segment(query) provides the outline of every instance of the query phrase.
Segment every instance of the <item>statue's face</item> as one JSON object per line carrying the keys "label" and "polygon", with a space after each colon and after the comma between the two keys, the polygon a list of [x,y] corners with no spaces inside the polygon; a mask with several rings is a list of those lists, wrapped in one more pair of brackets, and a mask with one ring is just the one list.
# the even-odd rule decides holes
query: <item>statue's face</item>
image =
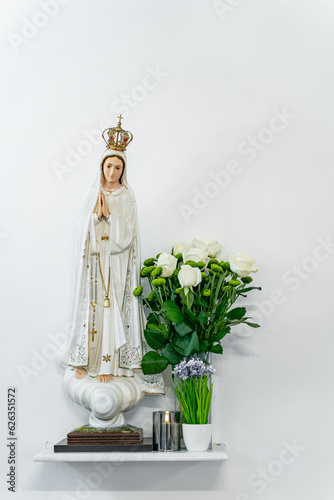
{"label": "statue's face", "polygon": [[123,163],[121,159],[116,157],[110,157],[105,160],[105,161],[103,165],[103,173],[105,178],[107,182],[109,182],[113,184],[117,184],[118,183],[123,171]]}

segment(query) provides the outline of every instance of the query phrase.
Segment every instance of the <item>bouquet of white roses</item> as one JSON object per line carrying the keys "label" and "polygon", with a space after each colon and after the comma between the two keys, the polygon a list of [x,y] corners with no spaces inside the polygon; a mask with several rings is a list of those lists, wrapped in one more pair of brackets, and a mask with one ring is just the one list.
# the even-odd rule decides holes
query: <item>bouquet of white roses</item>
{"label": "bouquet of white roses", "polygon": [[144,335],[147,343],[153,350],[145,354],[142,360],[142,369],[145,375],[162,372],[169,364],[176,365],[186,357],[197,353],[206,352],[222,354],[221,340],[230,332],[232,326],[242,323],[258,328],[258,324],[250,322],[245,307],[231,308],[240,295],[245,297],[247,292],[262,288],[251,286],[252,278],[248,275],[257,271],[254,259],[244,254],[235,253],[223,261],[216,258],[222,246],[216,241],[207,239],[193,240],[192,248],[183,242],[174,245],[171,254],[163,253],[144,261],[144,266],[141,271],[141,276],[147,279],[151,290],[146,298],[143,294],[143,286],[137,287],[133,292],[135,296],[141,297],[150,310]]}

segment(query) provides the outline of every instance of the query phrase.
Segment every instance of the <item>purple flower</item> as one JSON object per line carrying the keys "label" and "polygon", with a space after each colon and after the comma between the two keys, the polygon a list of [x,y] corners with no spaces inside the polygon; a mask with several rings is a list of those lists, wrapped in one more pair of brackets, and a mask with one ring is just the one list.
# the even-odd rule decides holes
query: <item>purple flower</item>
{"label": "purple flower", "polygon": [[207,375],[210,376],[216,371],[211,364],[207,365],[201,360],[194,356],[187,360],[189,361],[184,360],[175,366],[174,371],[172,372],[177,379],[187,380],[189,378],[197,378],[202,377]]}

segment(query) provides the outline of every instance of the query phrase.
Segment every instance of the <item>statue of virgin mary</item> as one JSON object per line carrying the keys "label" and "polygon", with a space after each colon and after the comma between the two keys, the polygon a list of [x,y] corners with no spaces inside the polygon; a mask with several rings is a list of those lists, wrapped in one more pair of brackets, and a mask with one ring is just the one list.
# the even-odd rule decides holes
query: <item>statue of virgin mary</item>
{"label": "statue of virgin mary", "polygon": [[[75,377],[79,379],[89,376],[102,383],[110,382],[115,377],[132,377],[134,373],[142,379],[144,392],[163,393],[163,384],[144,377],[140,371],[141,361],[145,348],[143,333],[145,320],[142,303],[138,298],[133,296],[133,290],[140,285],[140,244],[136,202],[135,197],[127,181],[127,162],[125,150],[133,138],[131,133],[122,129],[120,115],[117,127],[104,130],[102,136],[108,146],[101,159],[98,176],[88,195],[80,217],[77,244],[76,285],[68,363],[75,372]],[[103,136],[107,132],[108,139]]]}

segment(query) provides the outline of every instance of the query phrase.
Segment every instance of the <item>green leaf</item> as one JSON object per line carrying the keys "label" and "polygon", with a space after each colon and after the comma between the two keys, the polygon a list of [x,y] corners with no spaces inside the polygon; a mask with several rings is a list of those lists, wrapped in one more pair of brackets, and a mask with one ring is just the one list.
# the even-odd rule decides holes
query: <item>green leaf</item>
{"label": "green leaf", "polygon": [[144,334],[146,341],[149,346],[150,347],[155,350],[160,350],[168,343],[168,339],[166,339],[163,333],[145,329]]}
{"label": "green leaf", "polygon": [[148,323],[146,326],[146,330],[151,330],[149,331],[160,333],[167,339],[169,338],[169,335],[167,329],[165,325],[161,324]]}
{"label": "green leaf", "polygon": [[240,288],[237,290],[236,291],[237,294],[244,293],[248,292],[252,290],[260,290],[261,292],[261,287],[248,287],[246,288]]}
{"label": "green leaf", "polygon": [[141,365],[143,373],[146,375],[160,373],[165,370],[168,365],[168,360],[164,358],[157,353],[153,351],[149,351],[151,352],[146,353],[142,359]]}
{"label": "green leaf", "polygon": [[199,351],[202,352],[207,352],[209,348],[210,344],[211,343],[207,340],[200,340],[199,343]]}
{"label": "green leaf", "polygon": [[182,310],[183,314],[189,319],[192,324],[196,325],[199,321],[198,317],[195,316],[189,308],[183,307]]}
{"label": "green leaf", "polygon": [[217,354],[221,354],[223,353],[223,349],[221,345],[220,344],[216,344],[211,347],[209,352],[215,353]]}
{"label": "green leaf", "polygon": [[199,352],[199,340],[196,332],[192,332],[192,333],[185,336],[181,338],[177,334],[171,341],[176,351],[185,356],[189,356],[194,353]]}
{"label": "green leaf", "polygon": [[226,334],[230,333],[230,328],[228,327],[226,327],[217,332],[212,338],[212,342],[219,342]]}
{"label": "green leaf", "polygon": [[180,323],[176,323],[174,326],[177,333],[182,337],[189,333],[193,331],[193,329],[184,322]]}
{"label": "green leaf", "polygon": [[244,323],[254,328],[259,328],[260,326],[259,324],[253,323],[246,321]]}
{"label": "green leaf", "polygon": [[186,344],[182,344],[181,341],[182,339],[176,335],[171,337],[170,342],[173,347],[180,355],[185,356],[185,352]]}
{"label": "green leaf", "polygon": [[227,320],[226,323],[227,324],[230,326],[233,326],[238,325],[244,323],[245,323],[244,318],[243,318],[239,320]]}
{"label": "green leaf", "polygon": [[170,364],[174,365],[179,363],[183,358],[183,355],[179,354],[174,348],[171,343],[168,343],[165,347],[161,352],[161,355],[168,360]]}
{"label": "green leaf", "polygon": [[147,319],[147,323],[159,324],[159,320],[158,320],[156,315],[152,313],[150,313]]}
{"label": "green leaf", "polygon": [[200,324],[204,330],[205,329],[207,328],[208,320],[210,313],[209,313],[202,311],[201,311],[198,317]]}
{"label": "green leaf", "polygon": [[234,309],[227,313],[226,318],[229,320],[239,320],[244,316],[246,312],[246,308],[242,307],[238,307]]}
{"label": "green leaf", "polygon": [[164,312],[168,320],[174,323],[178,323],[182,322],[184,318],[178,306],[172,302],[171,301],[167,301],[162,304],[162,309]]}

